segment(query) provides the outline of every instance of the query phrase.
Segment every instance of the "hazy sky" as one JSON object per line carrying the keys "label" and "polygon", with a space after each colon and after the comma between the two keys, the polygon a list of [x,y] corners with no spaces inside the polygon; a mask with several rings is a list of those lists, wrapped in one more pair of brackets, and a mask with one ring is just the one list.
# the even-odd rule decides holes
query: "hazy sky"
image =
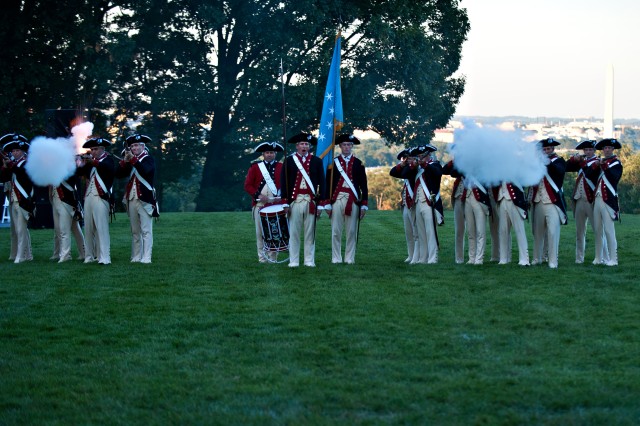
{"label": "hazy sky", "polygon": [[463,44],[463,58],[459,72],[467,77],[466,89],[457,109],[457,114],[491,116],[519,115],[535,117],[602,118],[604,114],[605,80],[607,65],[612,62],[614,69],[614,118],[640,118],[640,0],[461,0],[460,6],[467,9],[471,26],[467,41]]}

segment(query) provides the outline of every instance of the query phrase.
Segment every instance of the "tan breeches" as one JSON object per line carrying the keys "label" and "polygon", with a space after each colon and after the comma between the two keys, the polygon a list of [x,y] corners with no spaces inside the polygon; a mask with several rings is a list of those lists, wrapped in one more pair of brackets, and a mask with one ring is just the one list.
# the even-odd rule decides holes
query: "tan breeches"
{"label": "tan breeches", "polygon": [[289,249],[290,259],[289,264],[299,264],[300,255],[301,231],[303,231],[304,243],[304,263],[308,265],[315,265],[315,215],[309,212],[310,199],[303,199],[299,198],[290,205],[290,215],[289,219],[290,233]]}
{"label": "tan breeches", "polygon": [[410,209],[405,205],[403,208],[403,219],[405,235],[407,246],[408,257],[407,258],[407,262],[414,263],[418,263],[420,256],[418,234],[416,222],[416,214],[415,207]]}
{"label": "tan breeches", "polygon": [[520,210],[511,200],[503,199],[498,203],[499,217],[500,251],[500,263],[509,263],[511,260],[511,236],[510,232],[512,227],[516,235],[519,253],[519,264],[524,265],[529,264],[528,246],[524,223],[524,219]]}
{"label": "tan breeches", "polygon": [[339,195],[336,201],[332,206],[331,226],[332,228],[332,263],[342,263],[341,247],[342,235],[344,230],[346,234],[345,254],[344,259],[346,263],[354,263],[356,250],[358,217],[359,217],[360,209],[354,202],[350,216],[345,215],[345,211],[349,197],[345,194],[346,196]]}
{"label": "tan breeches", "polygon": [[594,263],[605,263],[608,251],[609,264],[618,265],[617,243],[614,222],[615,212],[605,203],[601,197],[596,197],[594,204],[594,218],[593,222],[594,226],[595,236],[596,258]]}
{"label": "tan breeches", "polygon": [[100,263],[107,264],[111,264],[110,251],[109,218],[109,203],[98,196],[90,195],[85,198],[84,212],[85,210],[85,260],[90,260],[97,259]]}
{"label": "tan breeches", "polygon": [[153,238],[153,218],[150,212],[150,205],[137,199],[132,199],[127,202],[127,210],[130,220],[132,237],[131,256],[131,262],[151,263],[152,258]]}
{"label": "tan breeches", "polygon": [[10,203],[11,213],[10,211],[11,228],[12,236],[11,240],[12,242],[11,255],[16,263],[33,259],[31,245],[30,236],[28,228],[28,215],[26,211],[20,207],[18,202],[16,201]]}
{"label": "tan breeches", "polygon": [[464,250],[465,228],[465,204],[461,201],[461,197],[454,199],[453,211],[454,215],[454,224],[455,246],[455,263],[464,263]]}
{"label": "tan breeches", "polygon": [[588,202],[585,198],[580,198],[575,201],[574,214],[576,230],[576,242],[575,261],[578,263],[583,263],[585,254],[586,242],[587,225],[593,229],[593,204]]}
{"label": "tan breeches", "polygon": [[438,259],[438,251],[437,240],[435,232],[432,207],[422,200],[416,204],[416,221],[419,239],[420,254],[419,263],[437,263]]}
{"label": "tan breeches", "polygon": [[58,198],[53,197],[51,202],[53,215],[54,229],[54,249],[53,256],[62,260],[69,260],[72,258],[71,253],[71,234],[73,234],[78,249],[79,257],[85,259],[84,238],[81,227],[79,222],[73,219],[74,211],[72,207]]}
{"label": "tan breeches", "polygon": [[545,246],[545,238],[548,251],[548,263],[549,267],[558,267],[558,254],[560,237],[561,217],[563,214],[556,205],[549,203],[538,202],[534,203],[533,214],[533,235],[534,239],[533,262],[535,264],[544,262]]}
{"label": "tan breeches", "polygon": [[468,251],[469,259],[469,263],[474,264],[482,264],[484,260],[484,256],[486,244],[486,222],[489,211],[488,207],[478,201],[473,196],[467,198],[465,202],[465,219],[469,244]]}

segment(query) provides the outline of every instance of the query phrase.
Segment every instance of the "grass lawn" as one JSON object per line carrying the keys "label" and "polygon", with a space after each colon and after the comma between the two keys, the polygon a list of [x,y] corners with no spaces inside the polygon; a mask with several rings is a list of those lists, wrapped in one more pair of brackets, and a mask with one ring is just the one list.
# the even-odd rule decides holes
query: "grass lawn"
{"label": "grass lawn", "polygon": [[407,265],[401,213],[371,211],[362,223],[356,265],[330,264],[330,228],[326,215],[317,224],[316,268],[258,264],[250,213],[165,213],[156,225],[153,265],[129,264],[130,239],[127,216],[120,213],[111,228],[113,264],[106,266],[75,261],[59,264],[49,260],[53,245],[52,230],[31,230],[35,261],[16,265],[8,261],[9,229],[0,231],[0,424],[259,424],[451,424],[640,425],[640,418],[640,217],[625,215],[617,228],[620,263],[619,267],[592,266],[594,247],[592,235],[587,244],[587,263],[574,265],[574,222],[562,228],[559,270],[544,266],[518,267],[516,243],[512,265],[456,265],[453,260],[453,229],[450,211],[440,233],[440,260],[438,265]]}

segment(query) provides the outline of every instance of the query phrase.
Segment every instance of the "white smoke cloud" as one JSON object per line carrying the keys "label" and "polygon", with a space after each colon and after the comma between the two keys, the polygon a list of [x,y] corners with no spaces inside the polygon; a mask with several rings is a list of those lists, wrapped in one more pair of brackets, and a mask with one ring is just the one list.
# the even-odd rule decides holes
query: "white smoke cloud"
{"label": "white smoke cloud", "polygon": [[497,186],[503,181],[516,183],[524,187],[538,184],[545,174],[547,165],[549,161],[536,142],[526,142],[526,136],[522,131],[516,130],[507,131],[494,128],[479,128],[474,122],[464,122],[464,128],[455,130],[454,135],[455,142],[450,149],[456,168],[467,177],[469,182],[475,179],[486,187]]}
{"label": "white smoke cloud", "polygon": [[93,130],[93,123],[83,123],[72,128],[72,136],[68,138],[49,138],[40,136],[33,139],[30,144],[27,160],[25,168],[32,181],[37,185],[42,186],[46,186],[50,185],[57,186],[64,180],[75,173],[76,167],[75,158],[76,154],[81,152],[84,143]]}
{"label": "white smoke cloud", "polygon": [[79,154],[84,152],[82,146],[93,132],[94,125],[90,122],[86,122],[75,126],[71,129],[72,137],[72,141],[75,148],[75,152]]}

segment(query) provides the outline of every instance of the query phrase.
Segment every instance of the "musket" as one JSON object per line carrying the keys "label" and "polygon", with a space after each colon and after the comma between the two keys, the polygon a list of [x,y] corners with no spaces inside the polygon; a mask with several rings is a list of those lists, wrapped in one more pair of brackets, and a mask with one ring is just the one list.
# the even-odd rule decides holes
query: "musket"
{"label": "musket", "polygon": [[333,186],[334,164],[334,160],[335,142],[336,132],[335,119],[334,122],[332,133],[332,148],[330,152],[331,154],[331,160],[328,167],[332,168],[331,169],[331,175],[330,179],[331,185],[329,189],[329,200],[333,199],[332,198],[333,190]]}
{"label": "musket", "polygon": [[440,248],[438,235],[437,228],[437,222],[435,206],[436,202],[436,197],[433,193],[430,197],[431,201],[432,219],[433,225],[433,229],[438,249]]}
{"label": "musket", "polygon": [[356,240],[356,248],[357,248],[359,240],[359,234],[360,226],[362,215],[362,206],[361,204],[359,209],[357,221]]}
{"label": "musket", "polygon": [[283,136],[284,158],[283,162],[285,182],[284,181],[285,192],[284,190],[286,203],[288,202],[289,194],[289,186],[288,175],[287,158],[288,154],[287,150],[286,127],[286,107],[285,88],[284,77],[283,62],[281,57],[280,68],[281,87],[282,95],[281,93],[282,101],[282,130]]}

